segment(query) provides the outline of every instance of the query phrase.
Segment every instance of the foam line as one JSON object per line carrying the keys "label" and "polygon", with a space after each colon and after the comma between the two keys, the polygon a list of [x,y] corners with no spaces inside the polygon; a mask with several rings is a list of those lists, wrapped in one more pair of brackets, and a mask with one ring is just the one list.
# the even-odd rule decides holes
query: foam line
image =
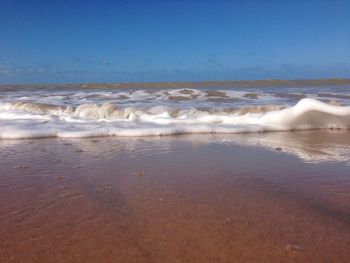
{"label": "foam line", "polygon": [[350,106],[338,106],[330,105],[314,99],[302,99],[294,106],[282,109],[268,111],[264,110],[258,111],[256,109],[239,113],[239,111],[215,113],[199,110],[194,108],[181,110],[168,107],[157,107],[149,109],[142,109],[135,107],[119,108],[115,105],[106,103],[100,106],[96,104],[84,104],[76,107],[29,103],[0,103],[0,138],[5,139],[39,138],[50,137],[76,137],[74,138],[105,136],[146,136],[205,133],[241,133],[322,129],[350,129]]}

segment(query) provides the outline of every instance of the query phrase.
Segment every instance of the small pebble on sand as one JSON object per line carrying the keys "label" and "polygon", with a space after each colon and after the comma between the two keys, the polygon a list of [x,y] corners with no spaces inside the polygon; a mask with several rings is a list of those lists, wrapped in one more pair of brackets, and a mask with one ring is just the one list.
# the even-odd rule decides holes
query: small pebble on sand
{"label": "small pebble on sand", "polygon": [[137,177],[145,176],[145,173],[143,172],[137,172],[132,174],[135,176],[139,176]]}
{"label": "small pebble on sand", "polygon": [[20,165],[13,167],[17,170],[23,170],[28,168],[28,167],[23,165]]}
{"label": "small pebble on sand", "polygon": [[302,251],[304,250],[303,247],[297,244],[287,244],[285,247],[286,250],[291,251]]}
{"label": "small pebble on sand", "polygon": [[276,147],[275,150],[278,151],[282,151],[282,148],[278,147]]}

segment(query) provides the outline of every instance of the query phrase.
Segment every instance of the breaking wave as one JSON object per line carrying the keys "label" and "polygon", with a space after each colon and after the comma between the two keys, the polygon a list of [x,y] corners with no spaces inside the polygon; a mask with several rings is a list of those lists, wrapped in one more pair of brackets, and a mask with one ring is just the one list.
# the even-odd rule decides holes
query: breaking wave
{"label": "breaking wave", "polygon": [[323,129],[350,129],[350,106],[331,105],[312,98],[303,98],[295,105],[290,107],[272,104],[264,105],[242,105],[234,107],[217,108],[195,103],[190,107],[185,107],[170,105],[126,105],[110,102],[106,102],[101,105],[97,103],[84,103],[77,105],[60,105],[52,103],[41,103],[23,100],[11,102],[0,102],[0,138],[5,139],[37,138],[50,137],[76,137],[74,138],[105,136],[145,136],[204,133],[241,133]]}

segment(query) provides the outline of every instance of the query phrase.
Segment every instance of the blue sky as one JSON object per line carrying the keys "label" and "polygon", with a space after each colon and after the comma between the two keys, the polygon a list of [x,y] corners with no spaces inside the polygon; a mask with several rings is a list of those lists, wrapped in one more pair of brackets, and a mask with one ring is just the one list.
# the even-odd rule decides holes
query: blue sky
{"label": "blue sky", "polygon": [[210,80],[328,78],[350,77],[350,0],[286,1],[281,0],[231,1],[182,0],[132,1],[70,1],[0,0],[0,83],[122,82],[143,81],[201,81]]}

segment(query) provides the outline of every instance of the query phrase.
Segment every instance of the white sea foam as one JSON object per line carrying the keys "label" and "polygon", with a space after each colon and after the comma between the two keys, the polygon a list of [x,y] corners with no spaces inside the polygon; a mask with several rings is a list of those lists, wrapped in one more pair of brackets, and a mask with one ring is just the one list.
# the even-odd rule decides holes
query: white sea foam
{"label": "white sea foam", "polygon": [[[350,106],[340,106],[330,105],[314,99],[306,98],[299,101],[295,106],[285,107],[278,105],[270,105],[254,106],[247,104],[243,106],[238,103],[232,107],[210,107],[210,105],[198,103],[198,97],[191,103],[187,102],[182,104],[160,103],[156,100],[152,102],[123,104],[112,101],[118,94],[102,95],[108,98],[103,100],[103,104],[90,103],[92,98],[103,94],[90,94],[90,99],[85,92],[69,95],[75,102],[57,104],[64,101],[64,95],[55,94],[35,102],[32,96],[30,101],[21,99],[5,102],[0,102],[0,138],[5,139],[35,138],[48,137],[84,137],[107,136],[143,136],[200,133],[238,133],[319,129],[350,129]],[[203,96],[202,91],[182,92],[178,91],[166,92],[167,96]],[[145,100],[145,96],[158,96],[157,94],[144,91],[136,91],[124,95],[137,97],[137,100]],[[169,98],[164,99],[167,103]],[[76,101],[77,97],[81,99]]]}

